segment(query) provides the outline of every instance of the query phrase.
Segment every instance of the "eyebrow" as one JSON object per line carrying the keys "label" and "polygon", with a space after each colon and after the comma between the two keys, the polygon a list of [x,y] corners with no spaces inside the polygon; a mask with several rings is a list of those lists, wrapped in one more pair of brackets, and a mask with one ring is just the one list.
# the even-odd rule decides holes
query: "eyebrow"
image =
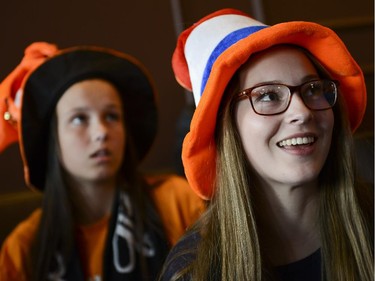
{"label": "eyebrow", "polygon": [[[267,84],[284,84],[286,83],[280,80],[268,80],[270,81],[265,81],[255,84],[251,87],[248,88],[253,88],[259,86]],[[321,77],[317,74],[308,74],[302,78],[301,83],[305,83],[314,80],[318,79]]]}
{"label": "eyebrow", "polygon": [[307,82],[315,79],[319,79],[320,78],[319,74],[308,74],[310,75],[306,75],[302,80],[302,82]]}
{"label": "eyebrow", "polygon": [[[71,108],[71,110],[87,110],[91,108],[90,106],[79,106]],[[113,103],[108,103],[110,104],[105,105],[104,109],[105,107],[105,109],[110,108],[121,108],[121,104],[119,107],[117,104]]]}

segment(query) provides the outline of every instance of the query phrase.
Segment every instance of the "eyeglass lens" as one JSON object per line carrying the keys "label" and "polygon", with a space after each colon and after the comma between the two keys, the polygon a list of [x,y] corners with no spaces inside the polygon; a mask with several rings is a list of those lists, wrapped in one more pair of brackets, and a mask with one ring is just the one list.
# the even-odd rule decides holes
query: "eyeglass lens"
{"label": "eyeglass lens", "polygon": [[335,104],[337,95],[337,88],[334,82],[330,80],[319,80],[315,81],[311,81],[298,86],[290,86],[279,84],[262,85],[253,89],[250,94],[250,100],[256,113],[267,115],[276,114],[284,112],[288,108],[291,99],[292,93],[298,91],[305,105],[312,110],[323,110],[331,108]]}

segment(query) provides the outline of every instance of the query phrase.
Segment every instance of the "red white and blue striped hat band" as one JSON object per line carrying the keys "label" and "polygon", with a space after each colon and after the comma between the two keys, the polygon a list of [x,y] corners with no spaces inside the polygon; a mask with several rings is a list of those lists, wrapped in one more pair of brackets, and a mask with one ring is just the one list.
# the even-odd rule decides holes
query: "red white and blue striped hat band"
{"label": "red white and blue striped hat band", "polygon": [[212,18],[204,22],[195,28],[188,38],[185,45],[185,56],[189,69],[194,70],[189,72],[192,85],[192,89],[194,96],[195,104],[198,104],[211,72],[213,64],[220,55],[228,48],[240,40],[268,26],[246,16],[229,14],[226,14]]}

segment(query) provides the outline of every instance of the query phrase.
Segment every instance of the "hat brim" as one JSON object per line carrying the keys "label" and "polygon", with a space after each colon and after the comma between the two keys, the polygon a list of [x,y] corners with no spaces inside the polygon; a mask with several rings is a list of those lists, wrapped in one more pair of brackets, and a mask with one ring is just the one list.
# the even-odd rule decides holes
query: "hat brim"
{"label": "hat brim", "polygon": [[150,149],[157,132],[157,122],[156,93],[150,76],[141,63],[129,55],[105,48],[83,46],[66,49],[49,59],[32,72],[25,83],[21,108],[20,137],[21,154],[24,162],[25,178],[28,185],[39,190],[44,189],[47,160],[47,150],[50,121],[54,113],[57,102],[63,94],[72,84],[86,79],[97,78],[104,79],[114,84],[119,91],[123,103],[126,122],[132,135],[138,159],[142,160]]}
{"label": "hat brim", "polygon": [[[318,24],[307,22],[287,22],[268,27],[252,34],[233,45],[223,52],[214,63],[204,91],[192,119],[190,130],[183,143],[182,157],[186,175],[194,191],[201,197],[208,200],[213,196],[216,168],[216,147],[214,136],[217,113],[223,94],[228,83],[238,68],[248,60],[251,55],[276,45],[287,44],[298,46],[308,50],[330,74],[332,78],[338,80],[340,84],[340,92],[348,111],[349,120],[353,131],[359,126],[364,116],[366,105],[366,89],[362,71],[352,57],[343,43],[333,31]],[[181,72],[177,78],[178,81],[188,81]],[[175,50],[181,54],[173,54],[177,57],[182,55],[180,48]]]}

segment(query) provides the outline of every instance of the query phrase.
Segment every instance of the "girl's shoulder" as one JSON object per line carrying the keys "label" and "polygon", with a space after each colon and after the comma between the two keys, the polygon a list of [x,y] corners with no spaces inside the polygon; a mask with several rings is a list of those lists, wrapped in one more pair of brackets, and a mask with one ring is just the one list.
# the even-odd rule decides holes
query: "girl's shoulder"
{"label": "girl's shoulder", "polygon": [[158,175],[146,179],[150,186],[150,194],[152,199],[159,214],[171,245],[174,245],[177,241],[185,232],[201,215],[205,209],[205,202],[193,192],[185,178],[175,175]]}
{"label": "girl's shoulder", "polygon": [[[24,280],[19,276],[23,276],[25,267],[26,258],[30,250],[31,244],[36,232],[39,225],[40,220],[41,216],[41,209],[36,209],[30,216],[16,226],[16,227],[8,236],[5,240],[1,248],[0,256],[0,260],[1,268],[0,273],[1,280]],[[4,277],[9,279],[1,279]],[[11,279],[14,277],[15,279]]]}
{"label": "girl's shoulder", "polygon": [[3,244],[3,246],[10,243],[13,244],[27,244],[31,243],[32,239],[33,239],[39,225],[39,224],[41,217],[42,212],[40,208],[38,208],[32,212],[26,219],[20,222],[8,236],[5,240]]}
{"label": "girl's shoulder", "polygon": [[[194,230],[195,231],[190,231],[185,234],[177,243],[171,250],[166,259],[163,270],[161,276],[161,280],[172,280],[176,274],[178,274],[188,268],[195,259],[196,257],[196,253],[201,236],[198,232]],[[189,280],[189,276],[185,276],[183,280]]]}
{"label": "girl's shoulder", "polygon": [[205,208],[205,201],[196,195],[191,188],[189,184],[185,178],[177,175],[171,174],[165,175],[159,175],[148,177],[146,179],[147,183],[152,187],[149,189],[151,196],[157,205],[161,205],[165,207],[189,209],[189,211],[198,211],[199,215]]}
{"label": "girl's shoulder", "polygon": [[145,179],[148,184],[153,188],[157,188],[170,185],[176,184],[179,186],[189,187],[189,185],[187,181],[184,177],[174,174],[170,173],[161,173],[157,174],[150,174],[145,176]]}

